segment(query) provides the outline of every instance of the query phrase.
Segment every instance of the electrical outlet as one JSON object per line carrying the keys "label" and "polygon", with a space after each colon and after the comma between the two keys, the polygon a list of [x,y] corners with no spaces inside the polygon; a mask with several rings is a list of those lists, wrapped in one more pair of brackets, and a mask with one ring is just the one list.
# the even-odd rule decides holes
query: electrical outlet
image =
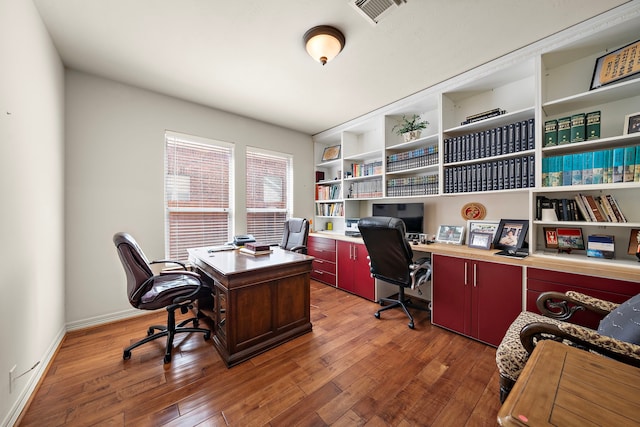
{"label": "electrical outlet", "polygon": [[15,371],[17,367],[17,365],[15,365],[10,369],[9,374],[9,391],[10,395],[12,393],[14,378]]}

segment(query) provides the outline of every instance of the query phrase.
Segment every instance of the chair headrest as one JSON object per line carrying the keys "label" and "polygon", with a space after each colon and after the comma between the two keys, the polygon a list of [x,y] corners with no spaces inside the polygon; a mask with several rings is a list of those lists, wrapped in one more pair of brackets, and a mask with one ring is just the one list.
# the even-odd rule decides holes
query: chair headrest
{"label": "chair headrest", "polygon": [[304,218],[290,218],[288,221],[288,225],[290,232],[296,233],[300,233],[304,231],[305,224],[307,220]]}

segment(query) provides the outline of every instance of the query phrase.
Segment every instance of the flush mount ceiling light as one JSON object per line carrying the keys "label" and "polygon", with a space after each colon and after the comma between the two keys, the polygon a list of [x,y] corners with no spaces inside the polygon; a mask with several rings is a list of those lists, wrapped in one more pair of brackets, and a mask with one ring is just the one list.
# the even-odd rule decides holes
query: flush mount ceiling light
{"label": "flush mount ceiling light", "polygon": [[337,28],[325,25],[313,27],[305,33],[303,38],[307,52],[313,59],[320,62],[324,65],[338,55],[345,45],[345,37]]}

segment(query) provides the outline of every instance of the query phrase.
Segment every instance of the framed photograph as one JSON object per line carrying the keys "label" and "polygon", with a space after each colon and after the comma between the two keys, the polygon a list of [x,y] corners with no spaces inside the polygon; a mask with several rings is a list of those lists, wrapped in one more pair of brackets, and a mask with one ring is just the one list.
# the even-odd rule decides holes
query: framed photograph
{"label": "framed photograph", "polygon": [[552,249],[558,249],[559,246],[558,243],[557,229],[554,227],[544,227],[543,229],[545,241],[545,248]]}
{"label": "framed photograph", "polygon": [[334,146],[326,147],[323,152],[322,161],[329,161],[339,159],[340,157],[341,146],[340,145],[336,145]]}
{"label": "framed photograph", "polygon": [[636,133],[640,132],[640,112],[635,113],[625,116],[623,134],[629,134]]}
{"label": "framed photograph", "polygon": [[590,90],[596,89],[602,86],[624,80],[640,73],[640,62],[635,61],[637,53],[640,49],[640,40],[632,43],[600,57],[596,61],[593,75],[591,83]]}
{"label": "framed photograph", "polygon": [[459,245],[463,243],[464,237],[464,226],[440,225],[437,233],[435,241],[439,243],[444,243],[455,244]]}
{"label": "framed photograph", "polygon": [[475,232],[469,231],[469,238],[468,247],[473,248],[484,249],[486,250],[491,249],[492,244],[494,235],[491,233],[479,232]]}
{"label": "framed photograph", "polygon": [[468,220],[467,223],[467,229],[470,237],[472,232],[485,233],[491,234],[491,244],[493,241],[499,225],[500,220]]}
{"label": "framed photograph", "polygon": [[579,250],[584,250],[585,246],[581,228],[572,227],[562,228],[558,227],[557,232],[558,248],[561,250],[569,251],[574,249]]}
{"label": "framed photograph", "polygon": [[494,248],[506,251],[515,251],[522,247],[525,240],[529,225],[528,220],[501,219],[494,240]]}
{"label": "framed photograph", "polygon": [[628,254],[633,255],[640,253],[640,229],[631,229],[630,234],[628,250]]}

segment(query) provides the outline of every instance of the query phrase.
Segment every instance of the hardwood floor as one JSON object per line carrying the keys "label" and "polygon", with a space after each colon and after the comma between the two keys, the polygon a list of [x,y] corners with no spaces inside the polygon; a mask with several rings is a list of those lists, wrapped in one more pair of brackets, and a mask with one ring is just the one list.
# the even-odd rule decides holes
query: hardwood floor
{"label": "hardwood floor", "polygon": [[312,280],[311,307],[313,331],[230,369],[226,368],[210,341],[205,342],[200,335],[177,336],[172,363],[163,365],[163,339],[134,349],[130,360],[122,361],[122,348],[143,337],[149,324],[165,322],[165,311],[68,334],[19,423],[23,426],[99,425],[104,426],[294,426],[495,426],[499,402],[495,349],[431,325],[427,313],[414,310],[417,328],[411,331],[401,310],[386,310],[379,321],[372,316],[379,305]]}

